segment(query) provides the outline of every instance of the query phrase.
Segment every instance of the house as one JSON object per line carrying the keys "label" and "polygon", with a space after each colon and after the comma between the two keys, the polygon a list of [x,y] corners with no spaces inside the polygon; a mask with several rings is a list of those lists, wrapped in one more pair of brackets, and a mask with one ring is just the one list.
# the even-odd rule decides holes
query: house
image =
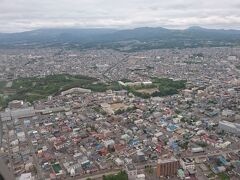
{"label": "house", "polygon": [[207,135],[203,135],[202,137],[201,135],[201,140],[206,143],[215,147],[217,145],[217,141],[213,139],[212,139]]}
{"label": "house", "polygon": [[65,146],[66,145],[62,142],[56,142],[55,144],[54,142],[54,147],[56,150],[60,150],[64,148]]}

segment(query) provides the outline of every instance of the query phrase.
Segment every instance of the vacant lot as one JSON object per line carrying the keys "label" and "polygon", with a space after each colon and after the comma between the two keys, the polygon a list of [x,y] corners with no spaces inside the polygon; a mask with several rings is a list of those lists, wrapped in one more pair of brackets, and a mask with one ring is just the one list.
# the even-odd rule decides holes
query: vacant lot
{"label": "vacant lot", "polygon": [[113,103],[115,104],[111,104],[111,107],[113,111],[115,111],[119,109],[126,109],[127,107],[125,104],[121,103]]}
{"label": "vacant lot", "polygon": [[148,89],[142,89],[136,90],[137,92],[142,93],[149,94],[153,94],[154,92],[158,92],[159,91],[158,88],[150,88]]}

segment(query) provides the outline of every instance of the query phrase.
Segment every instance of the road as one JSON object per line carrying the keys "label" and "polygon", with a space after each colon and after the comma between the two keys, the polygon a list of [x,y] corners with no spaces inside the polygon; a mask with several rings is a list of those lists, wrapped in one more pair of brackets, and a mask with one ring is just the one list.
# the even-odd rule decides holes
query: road
{"label": "road", "polygon": [[[36,155],[35,150],[32,143],[30,138],[28,134],[28,132],[25,126],[24,125],[23,120],[21,120],[21,124],[23,128],[26,138],[28,142],[28,144],[30,148],[30,152],[32,153],[33,159],[33,163],[35,166],[37,171],[38,179],[42,180],[44,179],[44,175],[43,174],[40,166],[38,162],[37,156]],[[33,124],[32,119],[31,121],[30,121],[33,126]]]}
{"label": "road", "polygon": [[2,127],[3,128],[1,119],[1,115],[0,118],[0,148],[2,145],[2,141],[3,131]]}
{"label": "road", "polygon": [[102,73],[102,76],[111,81],[112,81],[112,79],[106,75],[106,74],[116,67],[118,65],[128,60],[128,59],[130,55],[125,56],[123,59],[122,59],[117,62],[117,63],[110,67],[105,71]]}
{"label": "road", "polygon": [[[12,155],[12,151],[9,149],[11,148],[8,148],[8,152],[7,153],[9,158],[10,168],[10,173],[13,174],[14,174],[14,169]],[[10,147],[10,142],[9,133],[7,133],[7,141],[8,147]],[[9,132],[8,128],[7,127],[7,132]]]}
{"label": "road", "polygon": [[84,177],[79,178],[78,180],[87,180],[88,178],[95,179],[102,179],[102,176],[105,175],[116,174],[121,171],[121,169],[117,169],[115,170],[111,170],[107,172],[102,173],[102,172],[98,174],[92,175],[87,175]]}
{"label": "road", "polygon": [[220,151],[216,153],[217,152],[212,153],[197,155],[198,154],[191,156],[184,156],[187,158],[205,158],[210,156],[214,156],[226,154],[231,153],[238,153],[236,152],[240,151],[240,149],[233,149],[235,150]]}

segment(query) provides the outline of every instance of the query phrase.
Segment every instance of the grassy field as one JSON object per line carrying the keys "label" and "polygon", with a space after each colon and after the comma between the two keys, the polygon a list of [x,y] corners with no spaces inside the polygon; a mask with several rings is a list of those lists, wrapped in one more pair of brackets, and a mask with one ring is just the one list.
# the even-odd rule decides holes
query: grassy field
{"label": "grassy field", "polygon": [[220,180],[230,180],[230,177],[225,173],[219,173],[218,176]]}

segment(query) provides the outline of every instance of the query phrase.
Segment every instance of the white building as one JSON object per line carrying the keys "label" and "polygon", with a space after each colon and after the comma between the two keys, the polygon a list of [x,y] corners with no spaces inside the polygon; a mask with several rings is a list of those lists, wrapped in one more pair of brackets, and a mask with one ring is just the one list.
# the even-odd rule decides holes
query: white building
{"label": "white building", "polygon": [[20,180],[33,180],[34,179],[31,174],[32,173],[25,173],[21,174],[21,175],[19,179]]}
{"label": "white building", "polygon": [[230,122],[226,121],[220,121],[218,126],[220,130],[223,130],[225,132],[235,134],[240,136],[240,124]]}
{"label": "white building", "polygon": [[8,121],[12,119],[16,119],[29,117],[33,117],[35,115],[35,111],[33,107],[27,107],[29,108],[13,109],[14,110],[7,109],[3,112],[0,113],[0,114],[2,121]]}
{"label": "white building", "polygon": [[145,174],[138,174],[136,178],[138,180],[145,180]]}
{"label": "white building", "polygon": [[183,169],[189,171],[191,174],[191,172],[195,172],[195,163],[192,159],[188,158],[181,158],[180,160],[180,164]]}
{"label": "white building", "polygon": [[72,94],[85,93],[91,93],[91,90],[90,89],[78,88],[74,88],[61,92],[61,96],[62,94],[63,96],[68,94]]}
{"label": "white building", "polygon": [[136,180],[137,178],[137,170],[135,166],[133,165],[135,164],[127,164],[126,167],[126,172],[128,175],[128,179],[131,180]]}
{"label": "white building", "polygon": [[116,157],[115,162],[117,166],[122,166],[124,163],[124,161],[119,158],[117,158]]}
{"label": "white building", "polygon": [[115,141],[111,139],[109,140],[104,141],[104,146],[107,147],[111,145],[114,145],[115,143]]}
{"label": "white building", "polygon": [[193,148],[192,147],[191,152],[194,153],[204,152],[204,149],[201,147],[196,147],[198,148]]}

